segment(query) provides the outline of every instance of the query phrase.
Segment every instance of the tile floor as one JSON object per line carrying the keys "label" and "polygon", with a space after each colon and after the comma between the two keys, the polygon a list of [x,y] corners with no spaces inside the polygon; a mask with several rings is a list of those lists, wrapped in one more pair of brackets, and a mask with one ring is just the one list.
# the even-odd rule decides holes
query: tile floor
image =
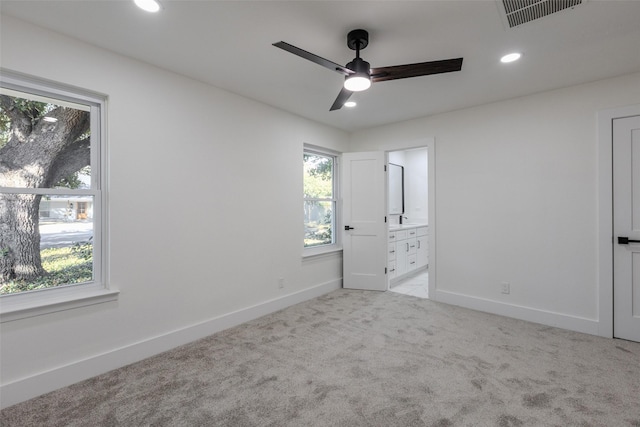
{"label": "tile floor", "polygon": [[407,278],[397,283],[393,284],[389,290],[393,292],[424,298],[428,298],[428,270],[425,270],[415,275]]}

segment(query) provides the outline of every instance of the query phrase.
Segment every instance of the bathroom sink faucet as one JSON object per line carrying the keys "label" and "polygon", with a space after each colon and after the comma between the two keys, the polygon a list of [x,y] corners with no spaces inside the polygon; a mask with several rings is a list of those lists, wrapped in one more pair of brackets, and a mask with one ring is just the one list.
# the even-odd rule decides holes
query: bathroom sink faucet
{"label": "bathroom sink faucet", "polygon": [[399,224],[402,225],[403,223],[403,217],[404,219],[408,219],[408,218],[402,215],[400,215],[399,220]]}

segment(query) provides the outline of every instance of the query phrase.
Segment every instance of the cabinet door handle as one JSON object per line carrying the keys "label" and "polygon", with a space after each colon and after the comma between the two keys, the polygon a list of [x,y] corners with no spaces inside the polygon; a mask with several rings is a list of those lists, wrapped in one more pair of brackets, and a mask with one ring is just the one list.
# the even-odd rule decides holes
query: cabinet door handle
{"label": "cabinet door handle", "polygon": [[395,250],[391,250],[391,251],[388,252],[392,254],[395,253]]}
{"label": "cabinet door handle", "polygon": [[351,230],[355,229],[354,228],[347,225],[344,226],[345,231]]}
{"label": "cabinet door handle", "polygon": [[406,252],[410,251],[409,250],[409,243],[406,243]]}
{"label": "cabinet door handle", "polygon": [[417,248],[420,249],[421,248],[421,244],[419,240],[417,243],[418,244]]}

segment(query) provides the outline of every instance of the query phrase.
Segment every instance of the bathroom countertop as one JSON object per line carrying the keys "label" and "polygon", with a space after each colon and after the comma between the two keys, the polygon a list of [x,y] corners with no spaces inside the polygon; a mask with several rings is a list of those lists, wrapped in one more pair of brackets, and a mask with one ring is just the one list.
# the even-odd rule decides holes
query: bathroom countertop
{"label": "bathroom countertop", "polygon": [[400,230],[405,229],[421,227],[426,227],[429,225],[425,223],[408,223],[406,224],[397,224],[389,225],[389,230],[392,231]]}

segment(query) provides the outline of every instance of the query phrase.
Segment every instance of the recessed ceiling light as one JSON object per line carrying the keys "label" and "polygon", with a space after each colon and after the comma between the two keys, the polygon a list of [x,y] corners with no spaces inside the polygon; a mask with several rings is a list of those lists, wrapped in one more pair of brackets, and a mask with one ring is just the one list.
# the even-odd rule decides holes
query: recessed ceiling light
{"label": "recessed ceiling light", "polygon": [[511,53],[503,56],[500,60],[503,63],[508,63],[516,61],[521,58],[522,54],[520,53],[514,52],[516,53]]}
{"label": "recessed ceiling light", "polygon": [[354,101],[348,101],[344,103],[344,106],[350,108],[352,108],[356,106],[358,104]]}
{"label": "recessed ceiling light", "polygon": [[135,4],[140,8],[148,12],[157,12],[161,9],[160,4],[157,0],[134,0]]}

